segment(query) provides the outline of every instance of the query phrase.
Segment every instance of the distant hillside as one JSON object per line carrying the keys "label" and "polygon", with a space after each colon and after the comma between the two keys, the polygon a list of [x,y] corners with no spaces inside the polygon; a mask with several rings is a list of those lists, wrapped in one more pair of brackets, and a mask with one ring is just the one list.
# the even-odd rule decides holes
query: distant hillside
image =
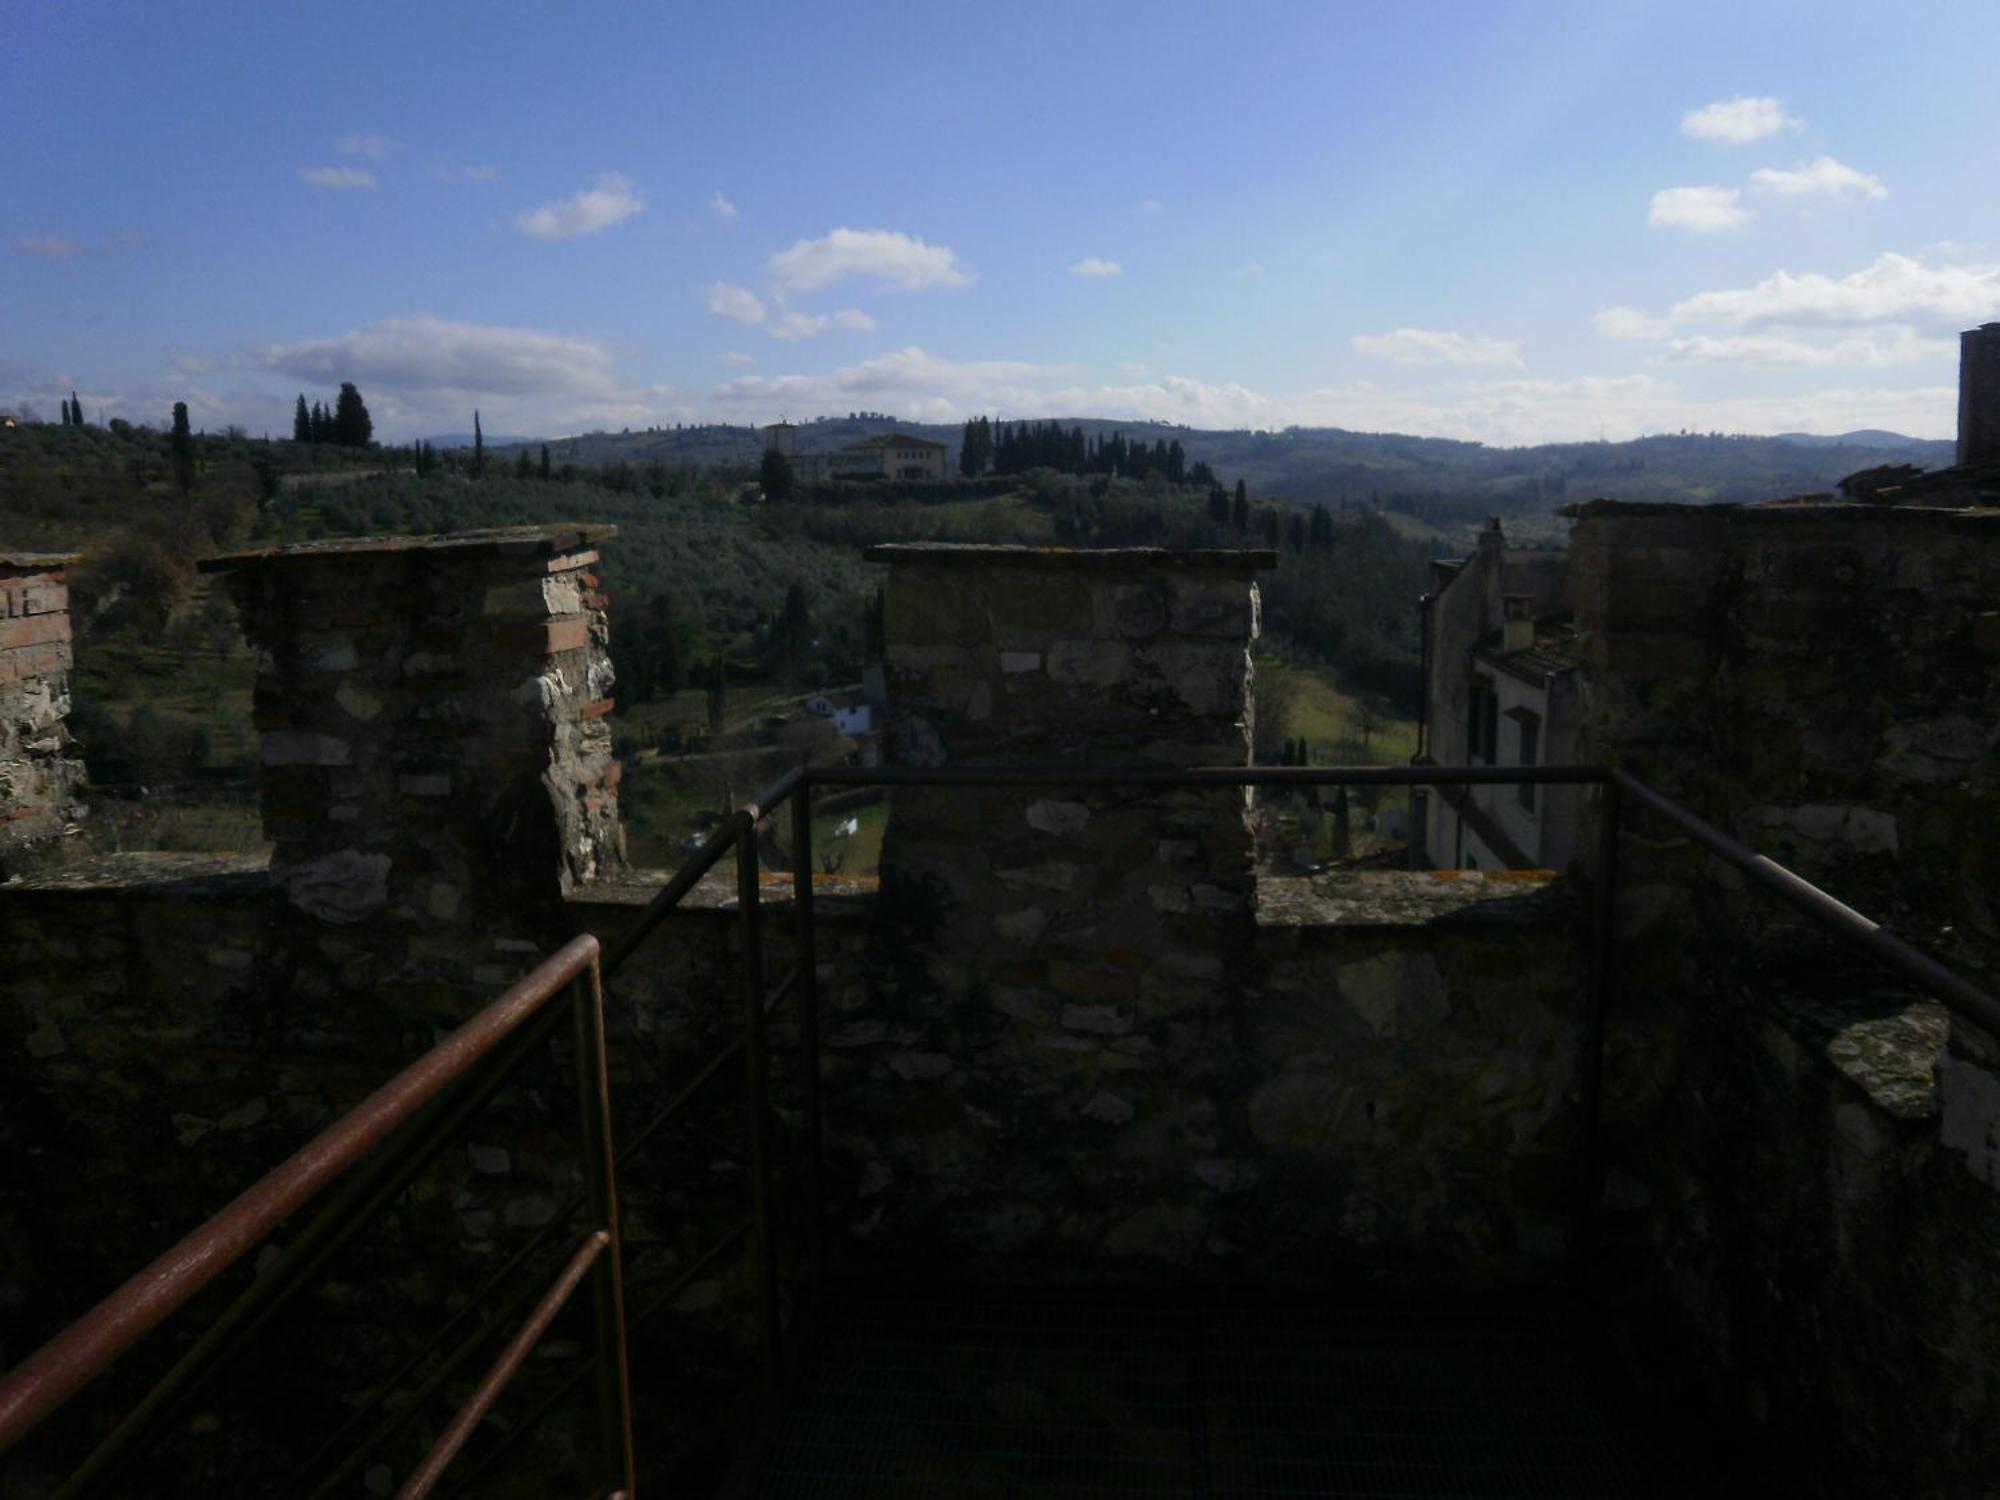
{"label": "distant hillside", "polygon": [[1781,439],[1812,447],[1852,446],[1888,449],[1929,446],[1929,442],[1882,429],[1861,429],[1833,436],[1799,433],[1778,434]]}
{"label": "distant hillside", "polygon": [[[475,436],[469,432],[433,435],[419,440],[430,444],[437,449],[472,448]],[[547,440],[520,435],[485,435],[483,439],[485,446],[490,449],[535,445]]]}
{"label": "distant hillside", "polygon": [[[1828,438],[1802,434],[1763,437],[1684,433],[1615,443],[1593,442],[1501,448],[1465,441],[1319,428],[1291,428],[1280,432],[1204,430],[1166,424],[1061,418],[1093,438],[1117,431],[1136,441],[1179,440],[1190,463],[1207,462],[1226,486],[1243,478],[1255,493],[1302,504],[1379,506],[1434,524],[1459,527],[1486,514],[1543,517],[1567,501],[1599,497],[1696,503],[1751,500],[1830,489],[1842,476],[1887,462],[1936,467],[1952,463],[1953,445],[1871,429]],[[713,465],[755,463],[764,442],[758,428],[718,424],[586,434],[549,441],[554,461],[587,464],[617,462]],[[961,427],[857,416],[800,423],[800,450],[820,453],[894,429],[952,444],[955,454]]]}

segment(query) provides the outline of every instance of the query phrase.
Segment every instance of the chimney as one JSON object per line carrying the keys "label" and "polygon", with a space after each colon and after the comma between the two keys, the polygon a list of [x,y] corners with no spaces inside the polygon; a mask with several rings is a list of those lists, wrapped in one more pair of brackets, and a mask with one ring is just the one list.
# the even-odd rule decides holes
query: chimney
{"label": "chimney", "polygon": [[0,553],[0,880],[48,862],[82,819],[85,768],[67,732],[72,658],[66,569],[78,559],[72,554]]}
{"label": "chimney", "polygon": [[1481,554],[1490,551],[1497,552],[1504,547],[1504,538],[1500,517],[1488,517],[1478,537],[1477,544]]}
{"label": "chimney", "polygon": [[561,932],[561,895],[623,866],[609,725],[611,673],[595,546],[616,528],[570,525],[293,545],[212,559],[203,568],[225,574],[261,663],[254,696],[264,827],[275,845],[271,873],[292,907],[324,923],[375,924],[407,932],[497,930],[537,942]]}
{"label": "chimney", "polygon": [[1533,645],[1535,630],[1535,595],[1520,593],[1502,594],[1503,632],[1503,651],[1513,652],[1527,649]]}
{"label": "chimney", "polygon": [[1956,464],[1962,465],[2000,459],[2000,322],[1991,322],[1961,333],[1961,360]]}

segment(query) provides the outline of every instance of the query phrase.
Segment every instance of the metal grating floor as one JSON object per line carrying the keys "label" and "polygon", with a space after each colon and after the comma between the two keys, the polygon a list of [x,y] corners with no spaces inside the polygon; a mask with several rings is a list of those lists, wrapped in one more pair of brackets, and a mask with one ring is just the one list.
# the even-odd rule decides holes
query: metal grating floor
{"label": "metal grating floor", "polygon": [[774,1431],[753,1491],[763,1497],[995,1497],[1524,1497],[1648,1496],[1692,1493],[1687,1475],[1668,1477],[1578,1316],[1558,1297],[1373,1297],[1302,1305],[987,1295],[848,1295],[829,1312],[820,1367]]}

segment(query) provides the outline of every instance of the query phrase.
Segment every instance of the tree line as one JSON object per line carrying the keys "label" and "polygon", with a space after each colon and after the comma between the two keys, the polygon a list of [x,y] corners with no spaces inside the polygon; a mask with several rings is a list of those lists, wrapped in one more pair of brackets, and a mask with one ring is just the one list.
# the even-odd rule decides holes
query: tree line
{"label": "tree line", "polygon": [[1189,464],[1181,441],[1158,439],[1150,445],[1115,432],[1103,437],[1086,437],[1079,425],[1065,429],[1058,421],[996,425],[982,416],[964,423],[960,453],[960,474],[971,478],[981,474],[1018,475],[1040,467],[1063,473],[1143,480],[1153,475],[1172,484],[1213,485],[1215,477],[1207,463]]}
{"label": "tree line", "polygon": [[343,382],[330,409],[316,401],[309,408],[303,393],[298,395],[294,413],[293,438],[295,442],[364,449],[371,445],[373,432],[372,420],[354,382]]}

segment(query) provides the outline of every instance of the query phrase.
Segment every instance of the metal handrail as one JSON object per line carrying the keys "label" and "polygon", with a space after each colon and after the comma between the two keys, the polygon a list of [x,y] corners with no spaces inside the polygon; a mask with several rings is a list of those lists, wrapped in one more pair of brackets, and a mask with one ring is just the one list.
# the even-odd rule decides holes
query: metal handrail
{"label": "metal handrail", "polygon": [[1611,771],[1616,784],[1663,818],[1820,925],[1853,942],[1904,975],[1955,1012],[1991,1032],[2000,1033],[2000,1000],[1798,875],[1724,833],[1622,769]]}
{"label": "metal handrail", "polygon": [[626,1390],[622,1281],[615,1183],[610,1157],[607,1061],[604,1052],[599,941],[586,933],[565,944],[472,1017],[0,1380],[0,1453],[12,1447],[167,1318],[260,1244],[286,1220],[536,1021],[566,986],[571,989],[578,1034],[579,1093],[590,1169],[586,1175],[598,1235],[610,1252],[596,1263],[600,1342],[610,1350],[617,1433],[607,1432],[607,1468],[627,1492],[632,1482],[629,1394]]}
{"label": "metal handrail", "polygon": [[474,1065],[589,965],[599,950],[596,939],[586,934],[572,940],[485,1008],[145,1268],[0,1381],[0,1451],[4,1451],[80,1389],[108,1368],[123,1352],[266,1238],[275,1228]]}

